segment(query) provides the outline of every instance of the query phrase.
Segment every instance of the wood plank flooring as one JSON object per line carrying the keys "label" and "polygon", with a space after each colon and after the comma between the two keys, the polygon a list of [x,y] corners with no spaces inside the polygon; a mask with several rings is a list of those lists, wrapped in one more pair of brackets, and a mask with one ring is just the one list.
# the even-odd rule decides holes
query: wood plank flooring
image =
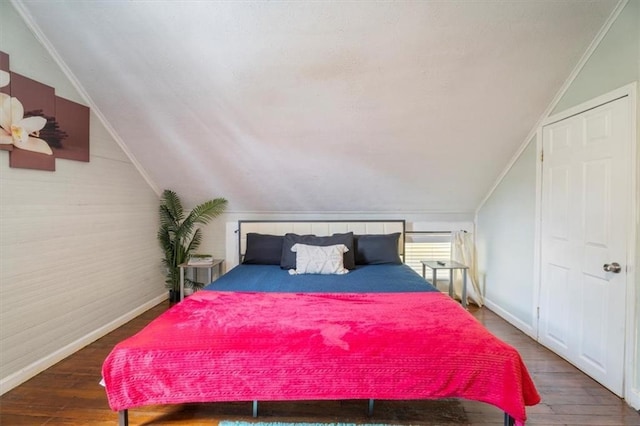
{"label": "wood plank flooring", "polygon": [[[0,397],[0,425],[117,425],[117,415],[109,409],[103,388],[98,385],[103,360],[116,343],[133,334],[170,306],[164,302],[16,388]],[[621,400],[571,365],[538,344],[487,309],[472,308],[472,313],[496,335],[520,351],[542,397],[542,401],[538,406],[528,408],[528,425],[640,425],[640,415]],[[318,422],[383,423],[395,425],[503,425],[502,412],[493,406],[473,401],[446,400],[442,401],[376,401],[373,417],[366,416],[367,401],[331,401],[283,403],[260,403],[259,421]],[[250,403],[233,403],[192,404],[169,406],[153,406],[129,410],[130,425],[217,425],[220,420],[252,420]]]}

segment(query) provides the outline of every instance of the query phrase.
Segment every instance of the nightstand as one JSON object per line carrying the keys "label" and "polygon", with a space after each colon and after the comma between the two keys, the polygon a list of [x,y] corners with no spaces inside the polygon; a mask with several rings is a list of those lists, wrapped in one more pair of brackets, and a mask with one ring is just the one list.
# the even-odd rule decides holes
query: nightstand
{"label": "nightstand", "polygon": [[452,261],[422,260],[422,273],[424,278],[426,279],[426,266],[432,270],[432,285],[437,288],[436,283],[436,277],[438,269],[450,270],[449,289],[449,296],[453,298],[453,270],[459,269],[463,271],[463,284],[461,301],[464,308],[467,309],[467,271],[469,267],[460,263]]}
{"label": "nightstand", "polygon": [[180,269],[180,301],[184,300],[184,279],[185,269],[208,269],[208,283],[211,283],[212,279],[213,279],[214,269],[217,268],[217,275],[218,277],[222,275],[222,267],[225,259],[214,259],[209,262],[201,262],[194,264],[189,264],[188,262],[178,265]]}

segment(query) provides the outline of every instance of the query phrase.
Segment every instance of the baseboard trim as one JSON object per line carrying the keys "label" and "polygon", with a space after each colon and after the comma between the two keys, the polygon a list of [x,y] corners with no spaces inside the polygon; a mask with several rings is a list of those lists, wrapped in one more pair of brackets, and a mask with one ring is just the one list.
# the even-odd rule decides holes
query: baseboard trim
{"label": "baseboard trim", "polygon": [[536,336],[534,328],[530,325],[521,320],[502,308],[498,305],[490,300],[485,298],[485,304],[486,308],[487,308],[524,333],[535,340]]}
{"label": "baseboard trim", "polygon": [[[154,298],[137,308],[129,312],[73,342],[63,347],[49,355],[12,374],[0,380],[0,396],[33,377],[67,357],[119,327],[136,317],[167,299],[167,294],[165,290],[162,294]],[[97,377],[96,385],[99,379]]]}

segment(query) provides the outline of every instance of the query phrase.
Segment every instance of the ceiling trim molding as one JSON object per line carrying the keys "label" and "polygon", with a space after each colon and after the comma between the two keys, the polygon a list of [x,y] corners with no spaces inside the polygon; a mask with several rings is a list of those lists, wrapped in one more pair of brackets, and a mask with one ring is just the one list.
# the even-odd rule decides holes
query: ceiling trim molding
{"label": "ceiling trim molding", "polygon": [[57,51],[33,19],[32,15],[28,11],[20,0],[10,0],[13,6],[37,39],[61,69],[61,70],[91,109],[91,111],[105,128],[110,135],[119,146],[143,178],[155,193],[159,196],[161,192],[142,166],[131,152],[125,143],[91,98],[78,80],[60,56]]}
{"label": "ceiling trim molding", "polygon": [[480,210],[493,194],[528,146],[531,142],[535,143],[536,135],[544,120],[547,119],[555,107],[564,95],[606,35],[611,27],[627,4],[629,0],[620,0],[587,49],[553,99],[535,124],[505,168],[475,210],[476,222]]}

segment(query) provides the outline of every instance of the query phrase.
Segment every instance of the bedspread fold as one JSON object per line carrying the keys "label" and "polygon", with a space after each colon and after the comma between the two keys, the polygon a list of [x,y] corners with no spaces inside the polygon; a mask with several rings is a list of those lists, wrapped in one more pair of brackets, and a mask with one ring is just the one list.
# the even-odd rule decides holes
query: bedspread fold
{"label": "bedspread fold", "polygon": [[201,291],[169,309],[137,334],[117,345],[104,362],[103,375],[110,407],[119,410],[145,405],[196,402],[270,400],[409,399],[429,399],[456,397],[485,402],[499,407],[521,424],[526,420],[525,406],[538,404],[540,398],[519,353],[512,347],[495,337],[457,303],[441,293],[333,293],[329,294],[257,293]]}

